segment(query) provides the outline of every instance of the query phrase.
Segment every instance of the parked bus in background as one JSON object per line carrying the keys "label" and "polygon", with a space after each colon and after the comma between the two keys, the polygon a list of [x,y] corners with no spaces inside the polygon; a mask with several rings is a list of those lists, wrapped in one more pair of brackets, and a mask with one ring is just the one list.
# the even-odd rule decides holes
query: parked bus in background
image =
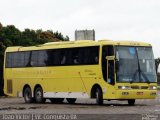
{"label": "parked bus in background", "polygon": [[15,96],[24,97],[25,102],[28,103],[34,102],[39,103],[44,103],[46,99],[50,99],[52,103],[53,102],[61,102],[65,99],[70,103],[75,103],[77,98],[91,98],[96,99],[97,104],[103,104],[103,100],[127,100],[129,105],[134,105],[136,99],[155,99],[157,92],[157,80],[156,76],[155,63],[152,50],[152,46],[148,43],[129,41],[120,41],[102,40],[98,41],[80,40],[81,41],[61,42],[48,43],[36,46],[26,47],[21,46],[13,47],[8,47],[5,52],[4,63],[4,88],[5,94],[11,96]]}

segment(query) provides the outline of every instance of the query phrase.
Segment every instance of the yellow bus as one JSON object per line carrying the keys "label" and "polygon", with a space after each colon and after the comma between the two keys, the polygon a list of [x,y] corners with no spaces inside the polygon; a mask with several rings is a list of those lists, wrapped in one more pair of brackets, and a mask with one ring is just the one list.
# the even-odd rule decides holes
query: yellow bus
{"label": "yellow bus", "polygon": [[136,99],[154,99],[157,94],[157,81],[155,67],[155,63],[152,50],[152,46],[148,43],[139,42],[131,41],[123,41],[101,40],[97,41],[83,40],[78,41],[48,43],[36,46],[26,47],[20,46],[12,47],[8,47],[5,52],[4,63],[4,93],[10,96],[15,96],[24,97],[25,102],[28,103],[34,102],[37,103],[44,103],[46,99],[50,99],[52,103],[53,102],[62,102],[65,98],[70,104],[75,102],[77,98],[91,98],[95,99],[97,104],[103,104],[103,100],[127,100],[129,105],[134,105]]}

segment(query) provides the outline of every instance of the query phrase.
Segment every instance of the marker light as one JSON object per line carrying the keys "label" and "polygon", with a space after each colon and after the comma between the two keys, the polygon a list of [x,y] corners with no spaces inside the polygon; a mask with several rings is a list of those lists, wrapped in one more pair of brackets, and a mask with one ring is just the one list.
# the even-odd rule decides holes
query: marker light
{"label": "marker light", "polygon": [[152,90],[156,90],[158,88],[155,86],[149,86],[149,89]]}
{"label": "marker light", "polygon": [[124,89],[122,90],[127,89],[131,89],[131,87],[129,86],[118,86],[118,89]]}

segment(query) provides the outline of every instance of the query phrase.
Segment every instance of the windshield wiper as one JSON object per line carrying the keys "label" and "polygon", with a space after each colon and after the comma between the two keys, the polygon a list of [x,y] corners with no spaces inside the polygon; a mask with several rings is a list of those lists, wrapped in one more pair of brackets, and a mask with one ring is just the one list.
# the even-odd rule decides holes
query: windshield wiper
{"label": "windshield wiper", "polygon": [[149,85],[150,83],[150,82],[148,78],[145,74],[141,69],[139,70],[137,69],[134,74],[133,77],[133,78],[130,82],[131,84],[135,81],[137,73],[139,73],[139,78],[141,81],[141,76],[140,76],[141,74]]}
{"label": "windshield wiper", "polygon": [[140,72],[148,84],[150,84],[150,82],[148,78],[142,70],[140,70]]}
{"label": "windshield wiper", "polygon": [[135,80],[136,74],[139,73],[139,70],[137,69],[134,74],[132,80],[130,81],[131,85]]}
{"label": "windshield wiper", "polygon": [[135,72],[133,76],[132,82],[131,80],[130,83],[134,83],[133,82],[135,79],[135,77],[137,73],[138,72],[140,83],[142,79],[141,78],[141,74],[149,85],[150,83],[150,82],[148,78],[141,69],[139,61],[139,58],[137,50],[136,49],[137,58],[138,62],[137,60],[138,66],[138,68]]}

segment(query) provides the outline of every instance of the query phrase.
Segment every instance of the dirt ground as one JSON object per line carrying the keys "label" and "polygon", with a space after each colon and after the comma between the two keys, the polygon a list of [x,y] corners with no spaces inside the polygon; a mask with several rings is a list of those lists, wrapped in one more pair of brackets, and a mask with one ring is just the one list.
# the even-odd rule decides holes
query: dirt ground
{"label": "dirt ground", "polygon": [[[37,115],[42,116],[38,120],[45,119],[56,119],[49,116],[45,118],[44,119],[44,115],[71,115],[72,118],[68,118],[67,119],[73,119],[73,118],[80,119],[96,119],[94,120],[101,119],[107,119],[105,118],[117,120],[118,119],[125,117],[127,119],[134,119],[139,120],[137,119],[142,119],[142,117],[146,115],[150,115],[151,117],[155,117],[160,118],[160,117],[154,116],[152,115],[160,115],[160,94],[156,99],[152,100],[136,100],[136,102],[135,106],[128,106],[127,101],[105,101],[103,106],[96,105],[95,100],[91,99],[77,99],[76,103],[74,104],[68,104],[66,100],[63,103],[59,104],[54,104],[47,100],[45,104],[25,104],[23,98],[9,98],[1,97],[0,100],[0,119],[8,119],[12,116],[3,116],[5,115],[12,114],[16,115],[17,114],[22,114],[27,115],[25,114],[32,115]],[[31,120],[36,120],[39,118],[35,118]],[[61,116],[64,119],[63,117]]]}

